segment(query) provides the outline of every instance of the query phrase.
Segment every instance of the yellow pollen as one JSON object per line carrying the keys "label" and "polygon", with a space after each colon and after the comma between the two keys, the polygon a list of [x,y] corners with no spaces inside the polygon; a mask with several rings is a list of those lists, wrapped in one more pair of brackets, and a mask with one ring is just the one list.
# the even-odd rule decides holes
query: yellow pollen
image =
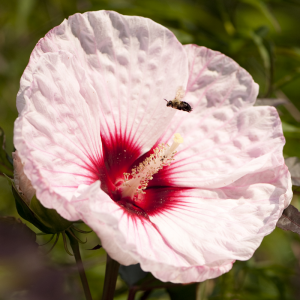
{"label": "yellow pollen", "polygon": [[153,151],[153,153],[137,166],[138,167],[133,168],[131,173],[124,173],[124,181],[122,189],[122,196],[124,197],[137,198],[139,194],[145,194],[144,190],[147,188],[149,181],[153,179],[153,175],[155,174],[165,166],[169,166],[174,159],[173,158],[177,151],[175,151],[180,144],[183,143],[183,139],[179,133],[176,133],[174,136],[173,142],[171,146],[164,144],[159,144]]}
{"label": "yellow pollen", "polygon": [[174,138],[173,140],[175,140],[173,141],[180,144],[183,143],[183,139],[181,135],[179,133],[175,133]]}

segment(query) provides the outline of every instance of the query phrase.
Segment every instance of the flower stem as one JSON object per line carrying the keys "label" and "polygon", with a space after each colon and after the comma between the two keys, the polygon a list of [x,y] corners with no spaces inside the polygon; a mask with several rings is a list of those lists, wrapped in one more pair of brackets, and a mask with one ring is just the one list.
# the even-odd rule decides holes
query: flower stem
{"label": "flower stem", "polygon": [[88,283],[81,257],[79,248],[79,244],[78,242],[73,236],[70,232],[66,231],[66,233],[70,241],[70,244],[73,251],[77,266],[78,270],[81,280],[86,300],[92,300],[92,298]]}
{"label": "flower stem", "polygon": [[104,285],[103,289],[102,300],[113,300],[118,272],[120,264],[117,261],[113,260],[107,253],[106,269]]}

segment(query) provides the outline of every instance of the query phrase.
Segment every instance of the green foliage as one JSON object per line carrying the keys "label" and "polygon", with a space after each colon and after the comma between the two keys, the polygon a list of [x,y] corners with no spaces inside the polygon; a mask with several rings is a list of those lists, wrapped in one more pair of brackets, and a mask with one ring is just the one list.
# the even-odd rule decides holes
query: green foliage
{"label": "green foliage", "polygon": [[18,214],[23,218],[32,224],[44,233],[51,234],[58,233],[63,231],[69,228],[73,223],[66,220],[59,215],[56,211],[57,210],[45,208],[35,196],[31,200],[29,206],[26,200],[22,197],[24,197],[18,190],[15,185],[13,180],[6,176],[5,176],[12,187],[12,192],[15,199],[16,207]]}
{"label": "green foliage", "polygon": [[61,217],[56,211],[57,210],[45,208],[36,197],[37,196],[34,196],[31,201],[29,206],[32,211],[33,211],[35,215],[50,231],[49,233],[56,233],[61,232],[69,228],[73,223]]}
{"label": "green foliage", "polygon": [[0,126],[0,175],[5,174],[8,176],[13,177],[13,167],[12,160],[8,155],[6,152],[5,145],[5,135],[3,130]]}
{"label": "green foliage", "polygon": [[[59,24],[71,14],[92,10],[109,9],[124,14],[148,17],[171,29],[182,43],[194,43],[220,51],[234,59],[251,74],[260,87],[260,97],[269,98],[283,98],[288,101],[277,107],[283,122],[283,129],[287,142],[283,152],[287,156],[300,156],[300,103],[299,98],[300,76],[300,37],[299,32],[300,0],[143,0],[76,0],[72,1],[62,0],[12,0],[0,2],[0,123],[7,135],[8,152],[13,151],[13,123],[17,115],[15,100],[19,85],[19,80],[28,62],[31,52],[35,45],[50,29]],[[263,240],[262,244],[249,262],[237,262],[229,273],[196,286],[178,287],[178,296],[186,288],[194,291],[197,300],[234,299],[285,299],[290,300],[299,298],[299,277],[300,241],[298,236],[277,229]],[[87,274],[94,299],[100,299],[104,273],[105,251],[102,249],[94,251],[82,251],[87,268]],[[66,254],[61,240],[51,255],[52,261],[66,268],[74,263]],[[10,160],[3,148],[4,135],[1,129],[0,134],[0,171],[9,176],[13,175]],[[67,285],[73,299],[84,299],[80,287],[80,283],[71,272]],[[172,293],[171,288],[164,287],[148,295],[146,299],[176,299],[176,292]],[[0,193],[0,203],[6,214],[17,215],[10,202],[13,200],[4,193]],[[116,299],[127,299],[128,289],[123,279],[117,281]],[[94,234],[84,249],[90,249],[100,242]],[[18,198],[18,212],[29,208]],[[135,299],[145,298],[145,291],[138,291]],[[5,191],[7,183],[1,179],[0,190]],[[294,196],[293,204],[299,209],[298,196]],[[39,209],[35,205],[32,210]]]}

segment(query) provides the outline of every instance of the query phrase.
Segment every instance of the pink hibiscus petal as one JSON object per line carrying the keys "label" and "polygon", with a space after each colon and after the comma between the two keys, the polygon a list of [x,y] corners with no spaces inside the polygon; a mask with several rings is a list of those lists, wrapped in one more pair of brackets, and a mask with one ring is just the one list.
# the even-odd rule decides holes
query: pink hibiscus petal
{"label": "pink hibiscus petal", "polygon": [[210,119],[202,120],[197,117],[197,114],[192,114],[178,130],[184,138],[184,143],[180,145],[175,160],[170,167],[166,168],[157,174],[151,185],[164,185],[167,177],[169,185],[184,187],[213,188],[225,186],[250,173],[254,173],[273,168],[280,165],[284,167],[284,160],[282,154],[282,150],[285,142],[279,117],[275,108],[269,107],[251,107],[236,113],[234,117],[227,122],[223,122],[218,129],[208,134],[197,125],[202,122],[202,125],[209,127]]}
{"label": "pink hibiscus petal", "polygon": [[264,236],[274,230],[277,221],[286,205],[292,197],[290,176],[287,168],[279,167],[272,170],[245,176],[231,185],[218,189],[183,189],[171,188],[151,189],[147,192],[147,196],[157,202],[169,203],[168,209],[162,212],[151,214],[139,203],[140,207],[149,213],[149,218],[139,217],[131,213],[130,208],[120,207],[108,197],[105,198],[97,187],[90,188],[90,211],[84,214],[84,221],[95,230],[101,239],[104,247],[113,258],[126,265],[130,264],[127,260],[129,255],[135,260],[141,263],[141,267],[163,281],[182,282],[186,283],[201,281],[218,276],[229,270],[236,259],[243,260],[249,259],[260,244]]}
{"label": "pink hibiscus petal", "polygon": [[276,110],[271,107],[252,107],[258,91],[257,86],[249,74],[231,59],[218,52],[193,45],[186,46],[190,64],[190,76],[186,95],[183,100],[188,101],[193,107],[192,113],[178,112],[170,123],[168,130],[162,136],[158,142],[169,142],[175,132],[180,132],[184,139],[184,143],[178,148],[174,163],[168,168],[157,174],[151,185],[164,185],[167,177],[169,184],[184,187],[206,187],[210,188],[225,186],[247,174],[258,172],[284,164],[282,149],[285,142],[279,117]]}
{"label": "pink hibiscus petal", "polygon": [[[96,160],[102,155],[99,118],[99,109],[98,100],[94,93],[93,89],[89,84],[84,70],[76,63],[76,59],[69,53],[64,52],[44,54],[37,64],[30,88],[25,91],[24,97],[28,104],[20,117],[16,120],[14,141],[17,149],[21,149],[20,156],[24,160],[31,160],[32,164],[26,163],[24,169],[36,188],[38,197],[45,206],[57,209],[64,216],[69,218],[68,213],[60,210],[57,206],[62,207],[63,201],[70,201],[79,184],[90,184],[97,180],[97,171]],[[74,218],[78,218],[77,214]]]}
{"label": "pink hibiscus petal", "polygon": [[165,107],[164,97],[173,98],[178,86],[186,84],[188,76],[187,56],[183,47],[169,30],[148,19],[137,17],[126,17],[114,12],[101,11],[74,15],[52,30],[37,44],[31,56],[29,64],[22,77],[20,90],[17,99],[17,106],[20,114],[15,124],[15,146],[19,150],[22,161],[32,161],[25,164],[24,170],[37,191],[37,196],[46,207],[55,208],[66,218],[76,219],[80,216],[74,212],[70,214],[64,207],[63,202],[71,200],[79,185],[92,183],[99,178],[107,177],[105,172],[110,172],[112,182],[122,175],[140,154],[150,149],[172,118],[176,111]]}
{"label": "pink hibiscus petal", "polygon": [[237,112],[254,104],[258,93],[258,85],[253,81],[252,76],[230,58],[219,52],[195,45],[184,45],[188,57],[189,65],[189,77],[183,101],[188,102],[192,107],[193,111],[190,115],[184,112],[178,111],[170,123],[170,127],[161,138],[164,141],[169,140],[173,134],[174,130],[178,130],[191,116],[196,114],[201,121],[193,125],[191,129],[199,129],[206,134],[210,134],[220,127],[220,125],[234,117]]}
{"label": "pink hibiscus petal", "polygon": [[164,128],[170,121],[175,111],[165,107],[164,98],[173,98],[179,85],[185,86],[188,78],[188,67],[186,54],[184,49],[171,31],[149,19],[131,16],[123,16],[115,12],[107,11],[100,11],[74,15],[60,25],[52,29],[36,46],[31,56],[30,61],[21,79],[21,87],[17,99],[18,112],[22,112],[25,106],[24,92],[30,87],[37,62],[44,53],[64,50],[74,55],[78,61],[78,65],[84,69],[91,85],[98,97],[101,110],[99,117],[102,127],[102,135],[112,143],[111,139],[122,138],[143,148],[142,152],[146,151],[153,145]]}
{"label": "pink hibiscus petal", "polygon": [[[200,266],[191,266],[184,256],[177,252],[166,243],[165,238],[151,221],[143,218],[144,217],[136,218],[136,214],[130,214],[114,202],[108,197],[103,197],[100,190],[91,186],[89,195],[90,203],[90,213],[84,213],[83,220],[93,228],[100,238],[103,246],[112,258],[117,260],[124,265],[129,265],[133,263],[140,262],[142,268],[146,271],[150,271],[158,278],[163,281],[182,282],[202,281],[208,278],[214,278],[228,271],[232,266],[232,261],[228,260],[222,262],[223,264],[219,266],[208,266],[204,265]],[[177,239],[182,237],[176,236]]]}

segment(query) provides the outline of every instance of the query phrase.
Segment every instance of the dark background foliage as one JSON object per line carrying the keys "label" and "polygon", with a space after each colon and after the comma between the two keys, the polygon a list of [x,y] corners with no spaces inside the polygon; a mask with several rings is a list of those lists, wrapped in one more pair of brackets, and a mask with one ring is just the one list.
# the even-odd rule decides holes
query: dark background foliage
{"label": "dark background foliage", "polygon": [[[13,149],[13,123],[17,115],[15,101],[21,75],[28,62],[30,54],[36,43],[52,28],[74,13],[92,10],[109,9],[124,14],[148,17],[172,30],[183,44],[194,43],[220,51],[231,57],[250,72],[256,82],[260,85],[259,104],[268,105],[276,105],[282,119],[284,132],[287,142],[283,152],[286,157],[295,156],[300,157],[300,50],[300,0],[142,0],[73,0],[0,0],[0,125],[7,135],[7,148],[10,153]],[[253,258],[246,262],[236,262],[231,271],[217,279],[194,285],[173,287],[156,284],[160,288],[152,291],[137,291],[135,299],[188,299],[207,300],[239,299],[243,300],[300,299],[300,268],[300,241],[298,235],[285,232],[278,228],[274,232],[265,238]],[[61,241],[58,245],[48,256],[48,265],[65,278],[65,290],[74,299],[84,299],[73,258],[66,254]],[[100,299],[104,277],[105,255],[103,250],[89,250],[99,243],[97,237],[91,233],[87,243],[81,247],[94,299]],[[0,215],[17,215],[10,187],[4,178],[0,176]],[[0,256],[0,299],[2,291],[6,291],[7,282],[14,282],[12,275],[7,270],[8,266],[1,264]],[[115,299],[120,300],[127,299],[128,293],[127,282],[119,277]],[[296,189],[292,205],[300,209],[298,192]],[[17,299],[17,295],[25,292],[16,285],[16,292],[8,299]],[[47,237],[38,236],[37,240],[39,244],[45,242]],[[145,283],[153,281],[147,274]],[[132,278],[123,270],[123,277]],[[86,225],[77,225],[84,230]],[[40,249],[48,248],[49,244]],[[140,271],[133,271],[143,275]]]}

